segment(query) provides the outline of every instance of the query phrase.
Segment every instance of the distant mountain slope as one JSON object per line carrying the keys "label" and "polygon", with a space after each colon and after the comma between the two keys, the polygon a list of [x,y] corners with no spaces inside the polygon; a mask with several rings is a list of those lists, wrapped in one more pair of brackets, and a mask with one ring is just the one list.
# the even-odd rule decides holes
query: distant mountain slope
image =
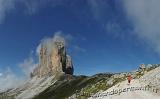
{"label": "distant mountain slope", "polygon": [[[148,85],[151,87],[155,87],[159,89],[159,83],[155,83],[155,80],[159,81],[160,77],[160,76],[156,76],[160,74],[160,69],[159,65],[153,65],[150,67],[146,68],[146,70],[145,74],[141,74],[142,71],[138,70],[132,72],[116,73],[102,73],[91,76],[73,76],[73,77],[70,81],[66,81],[65,76],[60,76],[58,80],[55,75],[49,75],[41,77],[34,76],[23,85],[18,87],[19,88],[12,89],[2,93],[0,93],[0,99],[86,99],[98,93],[101,93],[106,92],[114,88],[123,88],[128,87],[126,80],[128,73],[131,74],[134,79],[131,85],[131,86],[135,86]],[[127,94],[123,93],[119,95],[112,99],[123,99],[119,97],[121,97],[125,98],[134,96],[137,97],[144,97],[144,95],[148,95],[149,96],[145,98],[144,99],[146,99],[149,97],[157,97],[154,99],[159,99],[159,96],[156,96],[154,93],[150,92],[143,92],[139,93],[138,91],[136,92],[131,92]],[[108,99],[108,97],[106,97],[102,99]],[[142,99],[144,98],[136,98],[134,99]],[[118,97],[120,98],[115,98]]]}

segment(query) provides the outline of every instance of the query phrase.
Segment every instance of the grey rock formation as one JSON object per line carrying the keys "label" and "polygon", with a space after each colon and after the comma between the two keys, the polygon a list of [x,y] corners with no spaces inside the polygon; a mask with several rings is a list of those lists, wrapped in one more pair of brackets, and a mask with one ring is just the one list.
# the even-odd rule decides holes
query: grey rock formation
{"label": "grey rock formation", "polygon": [[50,47],[48,47],[45,43],[40,45],[39,58],[39,64],[37,68],[35,69],[34,70],[32,74],[31,73],[32,77],[35,76],[41,77],[47,75],[60,75],[65,73],[66,72],[66,68],[71,67],[73,69],[72,61],[69,55],[66,54],[66,50],[64,41],[59,40],[53,41]]}

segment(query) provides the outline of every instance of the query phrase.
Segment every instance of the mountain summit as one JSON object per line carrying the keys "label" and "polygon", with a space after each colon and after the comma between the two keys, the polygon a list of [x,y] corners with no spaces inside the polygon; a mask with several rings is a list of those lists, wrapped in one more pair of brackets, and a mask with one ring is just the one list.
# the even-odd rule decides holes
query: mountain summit
{"label": "mountain summit", "polygon": [[64,75],[62,74],[66,73],[68,68],[71,68],[71,74],[73,74],[73,66],[71,58],[67,53],[66,50],[65,43],[64,39],[61,39],[57,37],[55,38],[51,41],[46,41],[42,42],[39,46],[38,57],[39,55],[39,61],[38,65],[31,74],[31,77],[37,76],[40,77],[48,75],[54,75],[58,76],[59,75]]}

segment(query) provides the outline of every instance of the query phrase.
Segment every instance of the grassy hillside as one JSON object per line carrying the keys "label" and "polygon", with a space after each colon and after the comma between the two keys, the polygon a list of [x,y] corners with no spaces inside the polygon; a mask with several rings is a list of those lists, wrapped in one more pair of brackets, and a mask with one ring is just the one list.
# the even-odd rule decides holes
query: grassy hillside
{"label": "grassy hillside", "polygon": [[[67,81],[61,80],[63,81],[58,81],[52,86],[48,88],[44,91],[34,98],[35,99],[63,99],[67,98],[72,95],[76,93],[78,94],[79,93],[83,90],[85,89],[86,92],[88,92],[90,87],[89,86],[95,85],[99,82],[106,80],[106,81],[114,74],[102,74],[104,75],[98,74],[100,75],[95,75],[91,77],[83,76],[78,76],[74,77],[71,81]],[[96,92],[99,90],[104,89],[104,87],[97,86],[97,91],[96,89],[94,90],[89,90],[95,93]],[[80,96],[79,97],[80,99]]]}

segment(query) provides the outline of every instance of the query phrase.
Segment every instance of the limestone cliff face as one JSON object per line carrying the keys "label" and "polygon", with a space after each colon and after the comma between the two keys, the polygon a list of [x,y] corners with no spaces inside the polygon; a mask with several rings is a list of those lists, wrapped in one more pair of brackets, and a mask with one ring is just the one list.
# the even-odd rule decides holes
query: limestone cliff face
{"label": "limestone cliff face", "polygon": [[61,74],[65,73],[66,68],[70,67],[73,68],[72,63],[72,61],[69,55],[66,54],[66,50],[65,45],[63,41],[55,41],[51,43],[54,43],[49,47],[45,45],[47,44],[41,44],[39,54],[39,64],[37,68],[33,71],[32,76],[36,76],[41,77],[47,75],[52,75]]}

